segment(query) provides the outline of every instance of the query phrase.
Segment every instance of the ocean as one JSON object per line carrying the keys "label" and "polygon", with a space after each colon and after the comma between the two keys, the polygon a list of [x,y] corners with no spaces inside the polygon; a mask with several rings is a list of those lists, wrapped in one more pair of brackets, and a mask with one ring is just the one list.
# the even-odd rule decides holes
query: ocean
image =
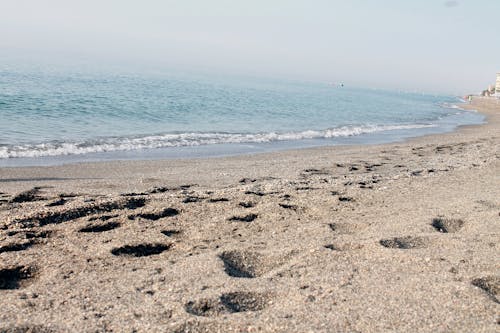
{"label": "ocean", "polygon": [[453,131],[457,126],[483,123],[484,117],[476,112],[466,111],[454,106],[461,100],[452,96],[357,88],[330,84],[246,77],[170,74],[164,73],[132,74],[69,72],[2,69],[0,73],[0,166],[39,165],[51,165],[75,162],[130,159],[184,158],[220,156],[342,144],[371,144],[397,141],[421,135]]}

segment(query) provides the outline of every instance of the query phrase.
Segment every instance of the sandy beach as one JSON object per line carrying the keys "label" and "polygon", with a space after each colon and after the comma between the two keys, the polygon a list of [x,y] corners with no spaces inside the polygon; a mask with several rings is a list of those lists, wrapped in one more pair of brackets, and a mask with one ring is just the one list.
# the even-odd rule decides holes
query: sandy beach
{"label": "sandy beach", "polygon": [[85,163],[48,167],[0,168],[0,332],[403,332],[499,332],[500,323],[500,100],[477,98],[464,107],[480,111],[487,116],[487,125],[465,126],[452,133],[415,138],[408,141],[382,145],[340,146],[211,159]]}

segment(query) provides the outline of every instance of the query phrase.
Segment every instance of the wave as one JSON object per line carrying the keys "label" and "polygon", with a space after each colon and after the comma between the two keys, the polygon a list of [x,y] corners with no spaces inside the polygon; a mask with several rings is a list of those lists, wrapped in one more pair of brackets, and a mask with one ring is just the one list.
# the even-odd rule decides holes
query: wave
{"label": "wave", "polygon": [[[451,103],[443,102],[445,103],[440,103],[439,105],[444,108],[451,109],[460,110],[454,114],[460,114],[464,112],[477,112],[476,110],[470,109],[466,109],[458,105]],[[460,100],[460,101],[462,104],[467,102],[461,99]]]}
{"label": "wave", "polygon": [[309,130],[297,132],[286,132],[282,133],[274,132],[249,134],[241,133],[184,133],[164,134],[135,137],[113,137],[82,141],[64,142],[50,142],[35,144],[9,145],[0,145],[0,159],[70,155],[94,153],[175,147],[201,146],[202,145],[240,143],[266,143],[280,141],[289,141],[311,139],[323,139],[354,136],[371,133],[386,131],[426,128],[436,126],[429,124],[413,124],[411,125],[382,125],[348,126],[323,130]]}

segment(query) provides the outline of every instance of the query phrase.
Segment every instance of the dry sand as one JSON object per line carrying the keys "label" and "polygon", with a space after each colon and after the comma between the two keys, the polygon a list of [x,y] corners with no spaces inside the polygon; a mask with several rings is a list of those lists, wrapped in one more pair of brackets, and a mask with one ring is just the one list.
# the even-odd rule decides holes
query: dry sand
{"label": "dry sand", "polygon": [[500,150],[500,102],[476,98],[471,106],[489,116],[487,125],[463,127],[454,133],[421,137],[401,143],[367,146],[344,146],[215,159],[115,162],[29,168],[1,168],[0,176],[0,332],[382,332],[498,332],[500,328]]}

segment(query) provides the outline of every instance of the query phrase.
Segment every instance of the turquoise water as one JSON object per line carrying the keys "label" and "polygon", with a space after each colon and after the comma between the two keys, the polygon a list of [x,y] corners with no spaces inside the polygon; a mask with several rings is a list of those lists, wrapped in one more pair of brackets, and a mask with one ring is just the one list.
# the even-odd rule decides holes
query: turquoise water
{"label": "turquoise water", "polygon": [[169,75],[130,75],[1,70],[0,75],[0,165],[31,163],[38,164],[57,162],[107,159],[181,157],[219,155],[336,144],[388,142],[412,136],[449,131],[459,125],[480,123],[484,120],[480,114],[455,108],[453,104],[459,102],[456,97],[385,91],[334,86],[326,83],[312,83],[250,78]]}

